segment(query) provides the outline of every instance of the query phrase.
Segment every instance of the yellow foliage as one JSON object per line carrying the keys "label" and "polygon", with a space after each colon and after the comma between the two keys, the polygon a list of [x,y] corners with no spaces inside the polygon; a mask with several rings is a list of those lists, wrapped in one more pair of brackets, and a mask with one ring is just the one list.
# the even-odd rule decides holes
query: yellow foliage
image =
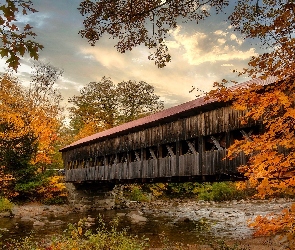
{"label": "yellow foliage", "polygon": [[153,196],[155,197],[159,197],[162,196],[165,191],[166,189],[167,191],[167,183],[155,183],[157,184],[153,184],[149,186],[150,191],[151,191]]}
{"label": "yellow foliage", "polygon": [[248,186],[247,187],[247,182],[245,181],[239,181],[234,183],[236,189],[239,190],[246,190]]}
{"label": "yellow foliage", "polygon": [[51,199],[51,198],[62,197],[67,197],[67,190],[65,185],[64,180],[62,176],[51,176],[53,177],[49,177],[48,180],[47,184],[39,189],[38,192],[44,199],[45,201]]}
{"label": "yellow foliage", "polygon": [[0,123],[4,125],[4,129],[0,131],[0,140],[13,141],[28,135],[35,138],[37,146],[36,154],[34,156],[31,160],[32,165],[44,165],[52,163],[52,156],[55,152],[54,145],[58,138],[58,131],[60,124],[58,117],[59,110],[57,106],[51,105],[45,99],[41,102],[34,99],[34,96],[21,86],[17,79],[7,74],[5,74],[0,77],[0,108],[1,112]]}

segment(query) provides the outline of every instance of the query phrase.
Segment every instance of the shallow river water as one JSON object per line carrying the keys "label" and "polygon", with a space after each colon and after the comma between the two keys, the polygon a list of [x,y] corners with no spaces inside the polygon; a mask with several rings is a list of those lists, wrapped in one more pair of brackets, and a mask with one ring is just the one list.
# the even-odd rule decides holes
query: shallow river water
{"label": "shallow river water", "polygon": [[[74,213],[72,212],[66,212],[66,206],[60,214],[58,209],[50,211],[51,208],[46,207],[41,209],[37,204],[24,209],[24,212],[18,212],[14,218],[0,218],[0,231],[2,241],[9,238],[19,239],[23,237],[31,235],[35,238],[40,239],[48,239],[54,234],[60,234],[67,229],[69,223],[76,223],[83,218],[89,218],[92,224],[91,228],[95,230],[98,226],[99,216],[101,216],[108,226],[110,221],[115,218],[119,218],[119,224],[118,229],[126,228],[128,233],[141,237],[150,238],[150,247],[159,247],[163,245],[163,241],[168,240],[170,243],[177,242],[185,244],[207,244],[217,239],[236,240],[248,239],[252,240],[251,236],[253,231],[247,227],[247,220],[252,219],[258,215],[265,215],[270,212],[277,213],[283,208],[290,206],[291,201],[282,200],[264,201],[250,201],[219,203],[213,203],[190,201],[182,202],[164,202],[160,201],[155,203],[142,205],[138,204],[126,210],[116,210],[94,211]],[[146,221],[134,221],[128,215],[131,211],[135,212],[142,216]],[[267,248],[264,244],[263,248],[248,248],[251,249],[285,249],[283,248]]]}
{"label": "shallow river water", "polygon": [[[38,239],[48,238],[52,235],[61,233],[68,228],[69,223],[75,224],[81,219],[89,217],[93,218],[95,224],[90,227],[94,230],[99,226],[99,217],[101,216],[108,226],[108,222],[117,217],[119,218],[119,222],[118,229],[127,229],[127,232],[133,235],[137,235],[140,237],[149,238],[151,246],[156,247],[161,246],[163,242],[168,239],[171,242],[179,242],[185,244],[198,244],[209,240],[213,240],[214,235],[197,222],[191,221],[183,221],[175,222],[173,218],[161,216],[146,215],[147,221],[145,222],[133,222],[121,214],[130,212],[130,210],[111,210],[109,211],[105,211],[82,213],[72,213],[62,216],[49,216],[46,226],[34,226],[32,221],[25,221],[20,218],[0,218],[0,227],[2,238],[2,240],[9,239],[19,239],[30,235]],[[119,213],[120,216],[116,215]]]}

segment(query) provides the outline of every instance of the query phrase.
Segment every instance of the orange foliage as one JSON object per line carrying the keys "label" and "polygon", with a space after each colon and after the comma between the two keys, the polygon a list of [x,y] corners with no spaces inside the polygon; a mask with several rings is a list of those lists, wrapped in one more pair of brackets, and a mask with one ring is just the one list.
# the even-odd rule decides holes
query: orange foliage
{"label": "orange foliage", "polygon": [[53,161],[51,156],[55,153],[54,143],[58,138],[58,131],[60,124],[59,120],[54,117],[48,117],[48,113],[47,115],[42,108],[37,108],[34,110],[32,110],[31,115],[35,118],[31,120],[30,127],[34,134],[37,139],[38,137],[38,150],[35,156],[32,160],[32,164],[36,165],[37,164],[49,164]]}
{"label": "orange foliage", "polygon": [[[295,108],[295,77],[289,76],[270,85],[266,86],[262,86],[254,85],[243,88],[229,89],[222,86],[211,92],[211,96],[220,100],[232,102],[233,108],[247,111],[245,116],[241,121],[241,123],[251,120],[260,125],[262,134],[252,135],[241,140],[236,140],[232,146],[228,148],[228,157],[233,158],[243,151],[248,157],[248,163],[238,169],[248,177],[248,183],[250,188],[256,188],[257,192],[256,197],[263,198],[276,197],[283,194],[287,196],[294,195],[295,191]],[[267,235],[279,232],[288,232],[287,237],[294,242],[294,229],[293,224],[295,217],[295,205],[288,210],[284,210],[281,215],[270,217],[259,217],[250,225],[256,228],[256,235]]]}
{"label": "orange foliage", "polygon": [[[262,134],[252,136],[236,142],[228,150],[228,157],[233,157],[242,151],[250,158],[246,166],[241,166],[239,170],[248,177],[250,185],[258,190],[257,196],[261,198],[277,196],[281,194],[294,195],[295,191],[295,77],[295,40],[293,35],[295,31],[294,21],[295,17],[295,5],[293,1],[242,1],[236,7],[230,18],[231,24],[248,38],[257,38],[261,40],[261,46],[265,48],[265,53],[252,57],[248,64],[250,66],[238,74],[245,74],[253,78],[267,79],[269,75],[276,78],[276,82],[265,87],[255,85],[244,88],[237,88],[232,91],[221,85],[210,94],[215,98],[232,102],[234,108],[248,111],[242,122],[250,120],[261,126]],[[256,235],[268,235],[278,233],[286,233],[292,250],[295,248],[294,222],[295,204],[290,209],[284,210],[281,215],[271,215],[264,217],[259,217],[250,225],[256,228]]]}
{"label": "orange foliage", "polygon": [[36,153],[30,162],[34,165],[51,164],[51,157],[55,151],[54,144],[58,137],[58,131],[60,124],[58,117],[59,112],[58,107],[52,106],[48,106],[48,102],[39,103],[36,106],[36,102],[33,97],[29,95],[28,91],[21,86],[17,79],[7,74],[1,76],[0,83],[0,111],[1,109],[0,125],[2,129],[0,129],[0,147],[3,140],[10,141],[16,140],[24,136],[29,135],[37,141],[37,148]]}
{"label": "orange foliage", "polygon": [[43,186],[37,191],[39,195],[41,195],[43,198],[45,202],[50,200],[50,199],[59,197],[60,198],[66,198],[67,196],[67,190],[62,176],[52,176],[47,179],[47,184]]}
{"label": "orange foliage", "polygon": [[12,190],[14,189],[11,189],[11,185],[14,180],[14,177],[10,174],[5,174],[4,171],[5,166],[1,166],[3,167],[0,167],[0,188],[1,192],[0,195],[4,197],[10,198],[15,196],[18,194]]}
{"label": "orange foliage", "polygon": [[255,218],[255,220],[250,223],[250,226],[255,227],[256,230],[254,234],[256,236],[260,236],[267,235],[269,236],[274,234],[279,233],[283,235],[286,234],[289,245],[293,250],[295,246],[295,223],[294,225],[295,217],[295,204],[294,204],[288,209],[284,209],[280,215],[269,215],[266,217],[259,216]]}

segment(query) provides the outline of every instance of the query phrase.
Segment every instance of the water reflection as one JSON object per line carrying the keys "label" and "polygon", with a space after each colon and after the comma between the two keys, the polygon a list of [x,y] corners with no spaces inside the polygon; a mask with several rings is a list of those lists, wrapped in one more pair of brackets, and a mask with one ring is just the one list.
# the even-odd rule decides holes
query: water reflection
{"label": "water reflection", "polygon": [[93,231],[98,227],[100,215],[106,223],[107,227],[111,227],[109,222],[120,215],[118,229],[127,229],[127,232],[133,235],[137,235],[140,237],[149,238],[151,247],[158,247],[162,245],[163,241],[178,242],[185,244],[199,244],[204,242],[209,243],[214,237],[210,232],[209,228],[201,221],[198,223],[191,221],[175,221],[175,218],[153,216],[152,214],[146,215],[147,222],[136,223],[132,223],[130,219],[123,215],[131,211],[123,210],[108,210],[110,211],[105,211],[82,213],[72,213],[68,215],[60,216],[52,216],[48,217],[45,226],[33,226],[33,222],[14,218],[4,218],[0,219],[0,228],[3,241],[10,238],[19,239],[30,235],[34,238],[39,239],[49,238],[55,234],[62,234],[68,227],[69,223],[75,224],[81,219],[89,216],[95,219],[95,223],[92,227]]}

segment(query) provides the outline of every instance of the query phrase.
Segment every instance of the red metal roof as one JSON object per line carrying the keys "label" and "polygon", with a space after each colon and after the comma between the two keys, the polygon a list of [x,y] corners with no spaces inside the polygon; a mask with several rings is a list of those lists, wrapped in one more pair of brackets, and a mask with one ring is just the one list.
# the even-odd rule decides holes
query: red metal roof
{"label": "red metal roof", "polygon": [[[179,115],[181,114],[205,105],[211,103],[217,102],[215,99],[205,100],[205,97],[199,97],[199,98],[179,105],[174,107],[169,108],[151,115],[129,122],[98,133],[92,135],[81,139],[61,149],[60,151],[66,151],[79,145],[87,144],[87,143],[113,135],[115,135],[124,131],[128,131],[132,129],[135,129],[142,126],[150,124],[154,122],[162,120],[169,117]],[[274,77],[270,77],[266,80],[256,79],[232,86],[230,89],[234,90],[234,89],[247,87],[251,84],[266,85],[273,83],[277,79]]]}

